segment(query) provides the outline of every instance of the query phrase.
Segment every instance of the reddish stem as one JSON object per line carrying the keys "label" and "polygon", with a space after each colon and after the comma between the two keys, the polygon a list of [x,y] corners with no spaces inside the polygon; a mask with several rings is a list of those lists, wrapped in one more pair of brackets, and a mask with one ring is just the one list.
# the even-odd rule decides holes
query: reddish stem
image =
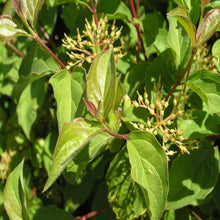
{"label": "reddish stem", "polygon": [[[133,23],[136,29],[138,36],[143,52],[145,59],[146,63],[148,60],[146,54],[146,53],[142,37],[141,32],[139,26],[139,24],[134,22]],[[128,0],[130,1],[130,5],[133,18],[137,18],[136,19],[138,18],[136,12],[133,0]],[[139,8],[139,6],[136,7]],[[138,2],[139,4],[139,1]],[[139,12],[139,9],[138,10]]]}
{"label": "reddish stem", "polygon": [[25,56],[22,52],[17,49],[10,41],[7,41],[6,45],[7,45],[13,50],[21,57],[24,58]]}
{"label": "reddish stem", "polygon": [[66,69],[66,67],[62,61],[50,50],[47,46],[40,38],[36,32],[36,35],[31,37],[40,44],[52,57],[60,66],[62,69]]}
{"label": "reddish stem", "polygon": [[110,206],[108,206],[104,208],[96,211],[91,212],[83,216],[76,217],[71,220],[85,220],[90,218],[110,208],[108,207]]}

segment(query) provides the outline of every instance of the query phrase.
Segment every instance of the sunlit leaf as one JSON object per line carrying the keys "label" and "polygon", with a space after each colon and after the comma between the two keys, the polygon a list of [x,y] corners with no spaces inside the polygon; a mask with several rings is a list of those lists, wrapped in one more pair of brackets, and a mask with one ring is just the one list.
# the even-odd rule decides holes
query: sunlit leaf
{"label": "sunlit leaf", "polygon": [[29,138],[31,137],[31,128],[37,117],[37,111],[39,107],[43,102],[45,94],[45,80],[41,78],[34,81],[27,86],[22,93],[19,100],[17,107],[18,121],[19,123],[22,127],[26,136]]}
{"label": "sunlit leaf", "polygon": [[49,176],[47,181],[44,187],[44,191],[46,191],[53,183],[59,176],[70,161],[70,160],[74,159],[77,155],[83,148],[91,139],[93,137],[98,134],[103,130],[96,126],[94,126],[82,118],[78,118],[69,123],[64,124],[64,125],[61,131],[58,139],[53,157],[53,160]]}
{"label": "sunlit leaf", "polygon": [[211,38],[220,24],[220,9],[212,9],[206,14],[203,20],[199,26],[197,30],[196,36],[196,40],[198,43],[200,45],[207,41],[210,37]]}
{"label": "sunlit leaf", "polygon": [[134,181],[138,183],[141,188],[146,192],[147,198],[147,208],[151,219],[159,219],[164,211],[168,193],[168,167],[167,158],[165,153],[161,145],[157,141],[153,135],[149,133],[140,131],[134,131],[129,134],[127,143],[127,147],[129,155],[129,159],[132,167],[131,174]]}
{"label": "sunlit leaf", "polygon": [[219,157],[217,148],[213,148],[210,143],[204,142],[198,150],[193,150],[189,155],[187,154],[181,155],[174,160],[171,167],[170,172],[170,189],[168,197],[168,204],[167,209],[177,209],[188,205],[192,205],[196,206],[200,204],[213,189],[218,179],[219,169],[218,165],[219,161]]}
{"label": "sunlit leaf", "polygon": [[216,103],[220,103],[220,89],[219,91],[220,85],[220,75],[218,74],[213,73],[206,70],[200,70],[200,71],[193,73],[189,78],[188,83],[187,81],[187,86],[199,95],[203,102],[208,106],[208,110],[213,113],[219,113],[220,111],[220,106]]}
{"label": "sunlit leaf", "polygon": [[3,196],[5,208],[10,219],[23,220],[29,220],[30,218],[29,219],[26,203],[26,198],[24,189],[23,178],[23,168],[24,160],[22,160],[22,161],[10,174],[7,180],[5,187]]}
{"label": "sunlit leaf", "polygon": [[12,20],[11,16],[7,15],[0,15],[0,41],[2,37],[5,41],[5,39],[10,39],[14,37],[14,36],[25,35],[26,35],[27,37],[28,33],[22,30],[17,28],[17,24]]}
{"label": "sunlit leaf", "polygon": [[184,28],[185,30],[188,34],[191,40],[192,45],[193,47],[197,47],[198,44],[196,38],[196,28],[194,24],[192,22],[188,16],[185,8],[183,7],[178,7],[174,9],[167,14],[168,16],[175,17],[181,24]]}
{"label": "sunlit leaf", "polygon": [[95,105],[95,106],[97,110],[97,117],[100,118],[106,118],[113,105],[115,94],[115,84],[116,76],[115,63],[112,48],[107,51],[102,53],[95,58],[90,68],[87,80],[86,88],[87,96],[87,100]]}
{"label": "sunlit leaf", "polygon": [[35,24],[37,19],[38,14],[43,4],[44,0],[13,0],[14,7],[17,13],[21,18],[23,21],[23,19],[27,21],[32,25],[30,26],[34,27]]}
{"label": "sunlit leaf", "polygon": [[50,82],[53,88],[55,97],[57,104],[57,114],[59,129],[60,131],[64,123],[72,121],[74,118],[78,107],[81,100],[81,98],[83,91],[80,85],[77,81],[73,80],[71,74],[66,70],[63,71],[58,73],[51,77]]}
{"label": "sunlit leaf", "polygon": [[[111,163],[106,176],[108,187],[108,199],[110,204],[118,219],[133,219],[143,214],[147,211],[147,203],[144,191],[141,188],[131,177],[131,166],[129,162],[128,153],[125,147],[124,149],[119,152],[116,156]],[[120,173],[120,175],[117,174]]]}

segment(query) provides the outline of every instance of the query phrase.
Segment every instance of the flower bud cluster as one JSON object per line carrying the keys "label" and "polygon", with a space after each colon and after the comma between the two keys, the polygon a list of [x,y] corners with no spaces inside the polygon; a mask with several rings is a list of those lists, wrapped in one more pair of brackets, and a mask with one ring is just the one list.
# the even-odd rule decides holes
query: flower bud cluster
{"label": "flower bud cluster", "polygon": [[[155,86],[154,91],[156,96],[155,101],[149,100],[146,90],[142,96],[138,91],[137,93],[138,95],[137,100],[132,101],[133,106],[137,108],[143,108],[147,109],[148,113],[147,119],[145,124],[140,123],[136,123],[130,122],[135,129],[141,130],[149,132],[155,136],[159,134],[162,136],[162,142],[163,148],[170,157],[175,152],[169,152],[169,145],[174,144],[179,148],[182,153],[189,153],[189,149],[194,148],[195,146],[195,142],[190,142],[185,139],[181,134],[176,125],[176,119],[185,117],[184,105],[187,99],[183,97],[183,93],[181,92],[176,96],[167,100],[164,98],[162,90],[159,84],[159,87]],[[169,106],[169,111],[168,109]]]}
{"label": "flower bud cluster", "polygon": [[15,153],[14,151],[5,152],[7,151],[3,152],[1,155],[0,166],[0,176],[2,180],[2,182],[6,180],[8,176],[8,175],[10,172],[10,166],[12,158]]}
{"label": "flower bud cluster", "polygon": [[[75,40],[65,34],[65,38],[63,40],[63,46],[68,50],[67,53],[71,61],[69,62],[67,67],[69,68],[75,65],[81,66],[84,61],[91,63],[93,58],[99,53],[113,47],[115,41],[116,41],[120,38],[122,27],[120,29],[115,26],[115,21],[111,24],[113,25],[109,26],[107,17],[101,17],[97,24],[93,18],[91,25],[87,19],[85,21],[85,29],[80,35],[79,29],[77,29],[77,36]],[[112,48],[114,52],[116,61],[123,56],[121,50],[122,46]]]}
{"label": "flower bud cluster", "polygon": [[206,69],[215,73],[218,73],[218,71],[215,64],[215,59],[210,52],[210,46],[209,48],[206,42],[205,44],[203,44],[198,48],[197,52],[194,57],[194,59],[196,62],[196,68],[199,69]]}

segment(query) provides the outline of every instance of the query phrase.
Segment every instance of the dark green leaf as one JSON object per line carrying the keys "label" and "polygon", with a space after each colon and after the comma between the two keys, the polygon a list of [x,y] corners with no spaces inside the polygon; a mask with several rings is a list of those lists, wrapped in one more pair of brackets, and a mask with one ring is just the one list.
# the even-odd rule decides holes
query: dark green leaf
{"label": "dark green leaf", "polygon": [[54,182],[59,176],[70,161],[76,157],[77,155],[91,139],[93,137],[101,132],[100,128],[96,126],[93,126],[91,123],[87,122],[82,118],[76,118],[78,119],[74,119],[71,123],[64,124],[64,125],[61,131],[58,139],[53,157],[53,160],[49,176],[47,181],[44,187],[44,191],[46,191]]}
{"label": "dark green leaf", "polygon": [[45,74],[45,75],[52,72],[57,72],[55,71],[60,70],[60,67],[58,65],[50,55],[43,49],[36,44],[34,44],[30,49],[28,52],[27,56],[23,59],[23,61],[19,70],[19,74],[20,76],[22,75],[27,76],[31,73]]}
{"label": "dark green leaf", "polygon": [[202,22],[199,26],[197,30],[196,37],[196,39],[199,45],[203,44],[205,42],[210,38],[211,38],[220,24],[220,9],[212,9],[206,14]]}
{"label": "dark green leaf", "polygon": [[220,196],[219,198],[220,192],[220,175],[218,178],[217,184],[216,184],[212,194],[213,194],[213,199],[215,206],[220,213]]}
{"label": "dark green leaf", "polygon": [[188,83],[187,81],[187,86],[200,96],[200,97],[208,107],[208,110],[213,113],[219,113],[220,111],[220,106],[216,103],[220,103],[220,75],[218,74],[213,73],[206,70],[200,70],[200,71],[193,73],[189,78]]}
{"label": "dark green leaf", "polygon": [[193,47],[197,47],[198,45],[196,37],[196,29],[194,25],[188,16],[185,8],[180,6],[174,9],[167,14],[168,16],[175,17],[181,24],[184,28],[188,34],[191,40],[192,45]]}
{"label": "dark green leaf", "polygon": [[127,147],[129,155],[129,159],[132,167],[131,174],[134,181],[137,182],[142,189],[146,194],[147,208],[151,219],[160,219],[165,207],[167,199],[168,189],[168,164],[166,155],[162,147],[152,134],[146,132],[138,131],[134,131],[129,134],[127,143]]}
{"label": "dark green leaf", "polygon": [[44,219],[51,220],[61,220],[59,219],[66,220],[71,220],[72,218],[72,216],[63,210],[59,209],[55,206],[48,206],[46,207],[42,207],[38,210],[33,218],[33,220],[46,220]]}
{"label": "dark green leaf", "polygon": [[17,107],[18,121],[19,123],[22,127],[26,136],[30,139],[31,133],[31,128],[37,117],[37,111],[39,107],[43,102],[45,94],[45,80],[41,78],[34,81],[27,86],[22,93],[19,100]]}
{"label": "dark green leaf", "polygon": [[24,160],[22,160],[22,161],[10,174],[7,180],[5,187],[3,196],[5,208],[10,219],[23,220],[29,220],[30,218],[29,219],[26,203],[26,198],[24,189],[23,178],[23,168]]}
{"label": "dark green leaf", "polygon": [[136,96],[136,91],[142,86],[144,85],[144,79],[146,78],[147,72],[147,66],[149,66],[145,63],[139,63],[141,64],[134,65],[126,76],[124,83],[125,93],[129,95],[130,97],[134,97],[135,94]]}
{"label": "dark green leaf", "polygon": [[219,157],[217,148],[213,149],[213,148],[209,142],[204,142],[200,146],[198,150],[193,150],[189,155],[187,154],[181,155],[174,160],[171,167],[170,172],[170,189],[168,197],[168,202],[167,209],[177,209],[188,205],[192,205],[196,206],[200,204],[213,189],[217,181],[219,170],[218,164],[219,162]]}
{"label": "dark green leaf", "polygon": [[116,76],[115,63],[112,48],[107,51],[102,53],[95,58],[90,68],[87,80],[86,88],[87,96],[87,100],[95,105],[95,106],[97,110],[97,117],[101,119],[106,118],[114,103],[115,91]]}
{"label": "dark green leaf", "polygon": [[54,95],[57,103],[57,114],[59,129],[60,131],[62,128],[63,124],[72,121],[74,118],[78,107],[82,97],[83,91],[80,85],[77,81],[73,80],[71,74],[66,70],[64,70],[60,72],[51,77],[50,82],[52,86],[54,91]]}
{"label": "dark green leaf", "polygon": [[108,187],[108,199],[112,208],[116,215],[118,219],[133,219],[143,214],[147,211],[147,203],[146,199],[147,195],[144,189],[143,191],[140,186],[132,179],[131,174],[131,168],[128,157],[128,153],[125,147],[124,149],[119,152],[111,163],[106,176]]}

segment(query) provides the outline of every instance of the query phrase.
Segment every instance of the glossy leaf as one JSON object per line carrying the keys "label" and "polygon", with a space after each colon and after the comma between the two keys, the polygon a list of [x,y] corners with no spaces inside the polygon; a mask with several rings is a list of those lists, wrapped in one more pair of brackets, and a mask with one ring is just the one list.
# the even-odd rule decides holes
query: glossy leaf
{"label": "glossy leaf", "polygon": [[199,26],[197,30],[196,37],[196,39],[199,45],[203,44],[205,42],[212,37],[216,30],[220,24],[220,9],[212,9],[206,14],[203,20]]}
{"label": "glossy leaf", "polygon": [[77,118],[72,121],[72,122],[64,124],[64,125],[60,133],[56,146],[53,157],[53,160],[49,176],[47,181],[44,187],[44,191],[46,191],[54,182],[59,176],[70,161],[70,160],[74,159],[77,155],[91,139],[93,137],[101,132],[100,128],[96,126],[94,126],[90,123],[86,121],[82,118]]}
{"label": "glossy leaf", "polygon": [[18,16],[21,17],[22,20],[24,20],[28,21],[31,25],[33,27],[34,27],[37,19],[38,14],[43,4],[44,0],[13,0],[14,7],[16,12],[17,12]]}
{"label": "glossy leaf", "polygon": [[3,39],[5,40],[13,38],[14,36],[25,35],[23,36],[28,36],[28,33],[22,30],[17,28],[17,24],[12,20],[11,16],[7,15],[0,15],[0,40]]}
{"label": "glossy leaf", "polygon": [[23,168],[24,160],[22,160],[20,164],[11,172],[7,180],[5,187],[3,196],[5,208],[10,219],[23,220],[29,220],[30,218],[29,219],[26,203],[26,198],[24,189],[23,176]]}
{"label": "glossy leaf", "polygon": [[116,78],[115,67],[115,63],[112,48],[107,51],[102,53],[95,58],[90,68],[87,80],[86,88],[87,96],[87,100],[95,105],[95,106],[97,110],[97,117],[100,118],[106,118],[113,105],[114,101],[115,93],[115,82]]}
{"label": "glossy leaf", "polygon": [[60,131],[62,128],[63,124],[72,121],[74,118],[78,107],[82,97],[83,91],[80,85],[77,81],[73,80],[71,74],[66,70],[65,70],[58,73],[51,77],[50,82],[52,86],[54,91],[54,95],[57,103],[57,114],[59,129]]}
{"label": "glossy leaf", "polygon": [[153,135],[149,133],[140,131],[134,131],[129,134],[127,143],[127,147],[129,155],[129,159],[132,167],[131,174],[134,181],[138,183],[142,190],[146,191],[147,197],[147,204],[148,214],[150,215],[150,219],[159,219],[164,211],[167,198],[168,190],[168,166],[167,159],[166,155],[161,146],[157,141]]}
{"label": "glossy leaf", "polygon": [[24,90],[21,95],[17,106],[18,121],[22,128],[23,128],[25,134],[29,139],[31,136],[31,128],[37,117],[37,111],[39,107],[43,102],[45,94],[45,80],[41,78],[41,79],[36,80],[28,85]]}
{"label": "glossy leaf", "polygon": [[190,40],[185,32],[180,26],[176,19],[172,17],[168,17],[169,25],[169,31],[167,40],[174,54],[176,65],[178,68],[180,65],[183,66],[183,67],[187,65],[191,51],[191,45]]}
{"label": "glossy leaf", "polygon": [[188,16],[185,8],[183,7],[178,7],[174,9],[167,14],[168,16],[175,17],[181,24],[184,28],[185,30],[188,34],[191,40],[191,41],[193,47],[197,47],[198,44],[196,38],[196,29],[194,25]]}
{"label": "glossy leaf", "polygon": [[200,70],[200,71],[193,73],[189,78],[187,85],[190,88],[200,96],[200,97],[208,107],[208,110],[213,113],[219,113],[220,111],[220,106],[216,103],[220,103],[220,93],[219,89],[220,85],[220,78],[219,74],[217,74],[210,72],[206,70]]}
{"label": "glossy leaf", "polygon": [[209,142],[203,142],[198,150],[193,150],[190,155],[186,154],[181,155],[174,160],[171,167],[170,172],[170,189],[168,197],[168,204],[167,209],[177,209],[188,205],[192,205],[196,206],[200,204],[213,189],[217,181],[218,177],[219,169],[218,165],[219,161],[219,157],[217,148],[213,148]]}
{"label": "glossy leaf", "polygon": [[144,189],[143,191],[140,186],[132,179],[131,174],[131,166],[129,162],[128,153],[125,147],[124,149],[119,152],[116,156],[111,163],[106,176],[108,187],[108,199],[110,204],[118,219],[133,219],[143,214],[147,211],[146,193]]}

